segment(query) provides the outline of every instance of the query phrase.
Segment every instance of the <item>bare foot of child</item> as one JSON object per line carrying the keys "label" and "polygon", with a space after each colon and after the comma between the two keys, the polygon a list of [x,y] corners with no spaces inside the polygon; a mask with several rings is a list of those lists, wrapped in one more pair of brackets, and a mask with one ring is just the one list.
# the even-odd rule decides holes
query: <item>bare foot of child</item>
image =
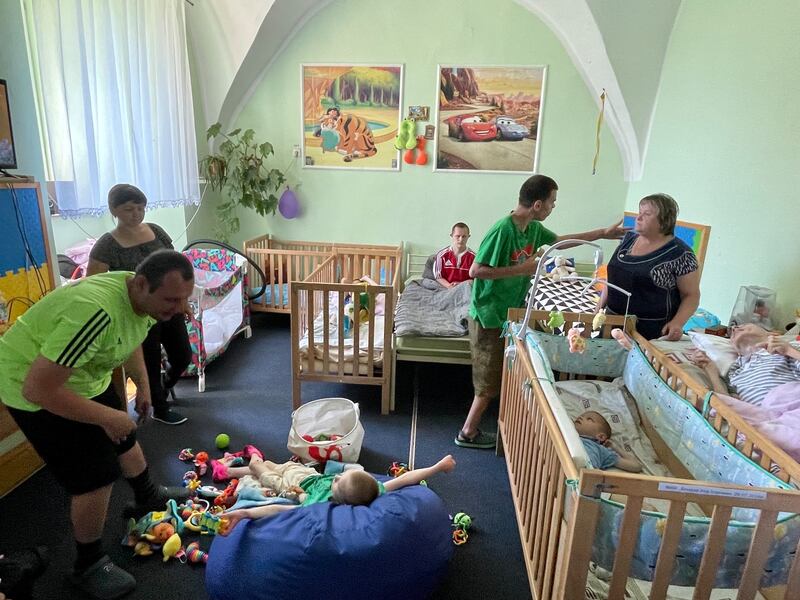
{"label": "bare foot of child", "polygon": [[452,455],[447,455],[439,461],[438,465],[442,472],[450,472],[456,467],[456,462]]}

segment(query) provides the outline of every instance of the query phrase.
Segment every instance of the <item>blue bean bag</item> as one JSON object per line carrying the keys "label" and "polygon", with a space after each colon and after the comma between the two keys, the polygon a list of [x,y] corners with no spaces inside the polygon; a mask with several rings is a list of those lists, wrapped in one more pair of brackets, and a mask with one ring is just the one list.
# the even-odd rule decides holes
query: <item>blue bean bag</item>
{"label": "blue bean bag", "polygon": [[226,537],[216,536],[210,549],[206,573],[206,588],[212,600],[250,600],[320,598],[349,600],[383,598],[404,600],[429,597],[444,575],[453,552],[452,533],[448,512],[442,501],[434,492],[423,486],[411,486],[379,496],[369,507],[322,503],[301,508],[266,519],[242,522]]}

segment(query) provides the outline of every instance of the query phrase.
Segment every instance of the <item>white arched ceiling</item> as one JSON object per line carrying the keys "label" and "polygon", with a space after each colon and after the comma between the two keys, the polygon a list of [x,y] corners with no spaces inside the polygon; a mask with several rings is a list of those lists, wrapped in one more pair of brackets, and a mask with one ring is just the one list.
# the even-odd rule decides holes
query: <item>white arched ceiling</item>
{"label": "white arched ceiling", "polygon": [[[538,16],[557,36],[598,103],[601,90],[606,89],[605,120],[620,150],[626,180],[638,180],[642,173],[643,160],[665,52],[681,0],[514,0],[520,5]],[[224,0],[194,0],[195,5],[187,8],[188,20],[196,68],[199,73],[203,106],[207,122],[219,121],[226,125],[232,124],[262,78],[284,48],[308,20],[333,0],[238,0],[235,4]]]}

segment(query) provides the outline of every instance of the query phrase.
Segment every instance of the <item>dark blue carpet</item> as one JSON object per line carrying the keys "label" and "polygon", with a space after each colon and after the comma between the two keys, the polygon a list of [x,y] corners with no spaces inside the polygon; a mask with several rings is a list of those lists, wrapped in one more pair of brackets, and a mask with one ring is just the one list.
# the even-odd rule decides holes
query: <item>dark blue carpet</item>
{"label": "dark blue carpet", "polygon": [[[360,404],[365,435],[360,461],[369,472],[384,473],[393,460],[407,462],[415,391],[418,399],[418,415],[415,466],[425,466],[452,452],[458,463],[455,472],[435,477],[429,485],[442,497],[452,513],[467,512],[474,520],[468,543],[457,548],[448,574],[435,599],[466,598],[525,599],[530,597],[504,461],[491,451],[460,449],[452,443],[467,411],[472,392],[468,366],[399,364],[396,411],[390,416],[380,416],[380,396],[378,387],[325,384],[303,384],[303,400],[342,395]],[[229,433],[234,451],[251,442],[276,461],[289,459],[286,443],[291,419],[291,388],[289,330],[287,317],[254,315],[252,339],[235,339],[227,352],[207,369],[206,393],[198,394],[195,380],[182,380],[177,387],[176,409],[190,417],[188,422],[175,428],[150,421],[137,432],[156,480],[177,485],[187,466],[176,458],[181,448],[205,449],[214,456],[214,439],[219,432]],[[80,599],[84,598],[63,580],[75,557],[67,516],[69,502],[45,468],[0,501],[0,549],[44,544],[51,549],[52,565],[36,584],[35,598],[43,600]],[[171,561],[166,564],[156,557],[138,558],[120,544],[127,524],[117,516],[133,495],[123,481],[115,486],[104,538],[106,548],[114,561],[134,574],[139,586],[127,599],[206,600],[203,568]],[[495,429],[496,407],[485,421],[489,430]],[[201,536],[200,543],[206,550],[212,540]]]}

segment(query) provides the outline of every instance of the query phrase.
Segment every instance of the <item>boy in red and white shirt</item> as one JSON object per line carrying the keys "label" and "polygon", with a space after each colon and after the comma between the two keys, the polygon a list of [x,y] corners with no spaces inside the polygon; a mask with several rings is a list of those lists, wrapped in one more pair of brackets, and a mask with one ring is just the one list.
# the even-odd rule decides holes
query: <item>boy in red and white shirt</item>
{"label": "boy in red and white shirt", "polygon": [[469,228],[465,223],[459,222],[452,226],[450,236],[453,244],[444,248],[437,253],[433,268],[434,278],[445,288],[453,287],[464,281],[470,280],[469,271],[475,258],[475,252],[467,247],[467,241],[470,236]]}

